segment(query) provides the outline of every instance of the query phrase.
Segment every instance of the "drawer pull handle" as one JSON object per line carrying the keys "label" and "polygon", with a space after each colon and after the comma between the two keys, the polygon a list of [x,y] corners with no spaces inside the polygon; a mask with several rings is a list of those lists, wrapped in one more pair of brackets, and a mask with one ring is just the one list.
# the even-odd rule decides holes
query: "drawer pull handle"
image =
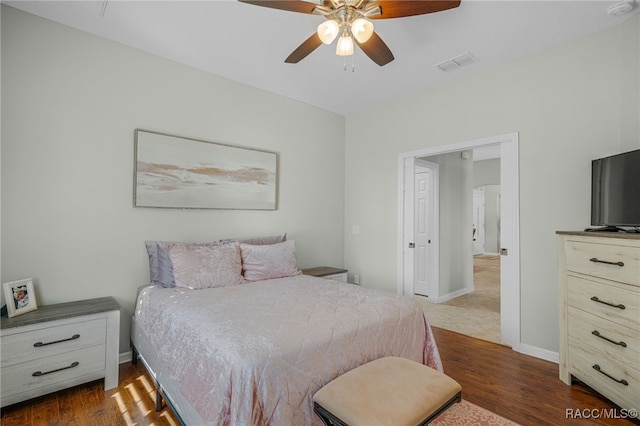
{"label": "drawer pull handle", "polygon": [[65,370],[76,367],[80,364],[76,361],[71,364],[71,365],[57,369],[52,370],[45,372],[37,371],[33,373],[32,372],[32,376],[37,377],[43,376],[49,374]]}
{"label": "drawer pull handle", "polygon": [[623,379],[619,380],[615,378],[609,374],[601,370],[601,367],[597,364],[595,364],[591,367],[600,373],[604,375],[614,381],[621,384],[627,386],[630,384],[625,380]]}
{"label": "drawer pull handle", "polygon": [[593,335],[609,342],[626,348],[627,346],[627,344],[623,341],[617,342],[611,339],[600,334],[599,331],[593,329],[592,334]]}
{"label": "drawer pull handle", "polygon": [[613,307],[618,308],[622,310],[626,309],[625,305],[621,304],[614,304],[609,302],[603,301],[601,301],[598,297],[594,296],[589,299],[595,302],[607,305]]}
{"label": "drawer pull handle", "polygon": [[599,259],[594,257],[595,258],[591,258],[590,261],[596,263],[602,263],[606,264],[615,265],[622,267],[624,266],[624,263],[622,261],[614,262],[613,262],[602,260]]}
{"label": "drawer pull handle", "polygon": [[32,346],[36,347],[40,347],[58,343],[64,342],[77,339],[81,337],[80,336],[79,334],[76,334],[71,337],[66,339],[59,340],[45,343],[41,342],[37,342]]}

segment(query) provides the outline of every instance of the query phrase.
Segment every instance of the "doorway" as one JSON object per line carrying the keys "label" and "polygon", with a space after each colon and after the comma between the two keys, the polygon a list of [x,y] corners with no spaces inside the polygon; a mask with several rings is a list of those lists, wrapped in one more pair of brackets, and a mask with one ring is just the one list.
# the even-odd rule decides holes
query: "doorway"
{"label": "doorway", "polygon": [[[519,198],[518,187],[518,133],[514,133],[487,138],[478,139],[451,145],[437,147],[401,154],[399,160],[399,183],[400,187],[398,225],[398,293],[410,296],[414,295],[415,253],[414,230],[415,224],[414,191],[415,159],[469,150],[480,147],[496,147],[500,153],[500,186],[501,190],[500,205],[501,230],[500,263],[500,309],[501,313],[500,324],[501,333],[500,338],[501,342],[512,346],[520,343],[520,294],[519,225],[518,202]],[[446,244],[440,244],[438,232],[440,226],[436,226],[434,252],[441,254],[440,260],[434,264],[437,287],[442,286],[447,274],[440,274],[441,264],[446,266],[457,252]],[[469,275],[473,271],[472,245],[468,244],[464,250],[468,250],[469,259],[459,266]],[[469,218],[468,227],[460,225],[460,232],[466,233],[468,243],[472,234],[471,208],[469,208]],[[447,233],[448,238],[456,237],[455,230]]]}

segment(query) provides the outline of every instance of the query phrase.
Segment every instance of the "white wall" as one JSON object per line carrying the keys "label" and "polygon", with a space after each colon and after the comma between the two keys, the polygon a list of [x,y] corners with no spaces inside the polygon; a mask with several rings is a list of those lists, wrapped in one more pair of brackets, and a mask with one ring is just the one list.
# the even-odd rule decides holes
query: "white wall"
{"label": "white wall", "polygon": [[[398,157],[399,153],[519,131],[520,157],[521,328],[521,343],[552,351],[558,350],[556,229],[577,230],[589,225],[590,163],[594,158],[640,147],[637,107],[639,100],[637,64],[640,60],[638,29],[640,16],[636,16],[623,25],[474,75],[348,116],[346,134],[346,193],[345,230],[356,224],[360,226],[359,236],[345,231],[345,266],[353,273],[359,273],[363,286],[395,291],[397,272],[397,195]],[[635,74],[623,68],[630,63]],[[628,115],[628,109],[636,111],[635,116]]]}
{"label": "white wall", "polygon": [[[232,237],[286,233],[297,242],[299,266],[343,265],[345,117],[214,76],[2,5],[2,217],[2,282],[33,276],[39,305],[111,295],[122,305],[120,352],[128,351],[129,328],[137,287],[150,281],[144,240],[203,241]],[[138,128],[279,152],[280,168],[279,207],[277,211],[233,211],[149,209],[132,207],[133,173],[133,129]]]}
{"label": "white wall", "polygon": [[621,55],[620,64],[621,110],[621,131],[622,151],[630,151],[638,148],[640,137],[640,34],[640,16],[636,15],[636,17],[621,28],[621,35],[620,40],[622,52],[629,52],[625,55]]}
{"label": "white wall", "polygon": [[485,203],[485,253],[491,253],[495,254],[499,253],[500,245],[500,185],[487,185],[484,187]]}
{"label": "white wall", "polygon": [[485,253],[498,253],[500,244],[499,235],[499,228],[500,166],[500,159],[491,159],[489,160],[474,161],[474,188],[483,187],[483,193],[485,200]]}
{"label": "white wall", "polygon": [[491,184],[496,185],[500,185],[500,158],[495,159],[474,161],[473,166],[473,183],[474,187],[478,187]]}
{"label": "white wall", "polygon": [[439,298],[444,298],[463,289],[473,289],[472,233],[473,217],[473,199],[472,195],[473,161],[462,157],[460,152],[450,153],[422,158],[425,160],[439,165],[439,267],[440,275],[438,284],[439,290]]}

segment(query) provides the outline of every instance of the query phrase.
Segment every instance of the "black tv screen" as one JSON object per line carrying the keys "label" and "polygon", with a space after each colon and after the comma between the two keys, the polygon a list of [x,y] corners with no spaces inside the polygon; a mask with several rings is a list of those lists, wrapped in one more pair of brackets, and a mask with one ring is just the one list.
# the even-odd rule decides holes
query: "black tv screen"
{"label": "black tv screen", "polygon": [[591,209],[591,226],[623,226],[636,227],[640,226],[640,149],[592,161],[592,186]]}

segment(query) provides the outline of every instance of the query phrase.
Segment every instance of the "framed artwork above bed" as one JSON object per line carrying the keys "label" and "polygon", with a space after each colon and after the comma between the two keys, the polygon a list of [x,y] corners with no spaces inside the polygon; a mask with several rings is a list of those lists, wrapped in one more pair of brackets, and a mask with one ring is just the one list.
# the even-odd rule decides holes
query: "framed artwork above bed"
{"label": "framed artwork above bed", "polygon": [[223,144],[143,130],[136,128],[134,140],[134,207],[145,207],[196,209],[226,209],[277,210],[278,164],[278,154],[273,152]]}

